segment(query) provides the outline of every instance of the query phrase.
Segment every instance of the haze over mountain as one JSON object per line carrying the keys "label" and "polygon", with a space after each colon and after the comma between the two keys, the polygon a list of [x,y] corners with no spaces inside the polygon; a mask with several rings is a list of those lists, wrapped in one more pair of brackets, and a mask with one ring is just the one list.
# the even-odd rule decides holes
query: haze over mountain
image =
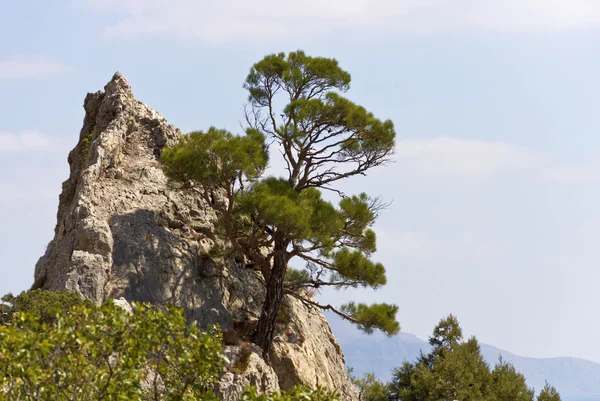
{"label": "haze over mountain", "polygon": [[[546,380],[558,389],[563,401],[600,401],[600,364],[588,360],[568,357],[554,358],[535,358],[519,356],[487,344],[480,344],[482,354],[487,362],[491,365],[495,365],[500,355],[505,360],[513,364],[526,378],[528,385],[535,388],[537,392],[543,387]],[[334,333],[339,341],[344,353],[347,366],[352,368],[354,375],[361,377],[364,373],[373,373],[381,380],[389,381],[393,369],[401,364],[404,360],[413,361],[418,357],[421,351],[425,353],[430,352],[430,346],[426,341],[407,333],[401,333],[393,337],[387,337],[378,332],[371,335],[363,335],[335,316],[328,313],[327,317]]]}

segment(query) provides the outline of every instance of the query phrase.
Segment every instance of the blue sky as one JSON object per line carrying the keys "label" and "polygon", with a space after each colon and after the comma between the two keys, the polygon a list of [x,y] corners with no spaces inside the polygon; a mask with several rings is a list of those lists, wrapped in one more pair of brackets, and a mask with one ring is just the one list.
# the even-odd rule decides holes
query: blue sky
{"label": "blue sky", "polygon": [[323,293],[321,299],[337,303],[347,300],[391,301],[400,305],[399,317],[403,330],[425,338],[439,319],[450,312],[458,315],[466,333],[476,335],[482,341],[524,356],[574,356],[600,361],[599,321],[600,239],[600,112],[600,3],[589,0],[384,0],[278,1],[104,0],[24,1],[0,0],[0,256],[0,293],[18,292],[31,285],[34,264],[52,237],[61,182],[68,177],[67,153],[76,144],[83,117],[84,94],[101,89],[117,69],[130,79],[135,95],[184,131],[215,125],[237,131],[245,96],[242,84],[250,66],[268,53],[303,49],[310,54],[337,58],[354,78],[348,96],[381,117],[394,120],[398,136],[396,163],[345,185],[347,192],[363,190],[394,201],[378,223],[379,249],[376,257],[388,267],[388,286],[376,292],[358,291]]}

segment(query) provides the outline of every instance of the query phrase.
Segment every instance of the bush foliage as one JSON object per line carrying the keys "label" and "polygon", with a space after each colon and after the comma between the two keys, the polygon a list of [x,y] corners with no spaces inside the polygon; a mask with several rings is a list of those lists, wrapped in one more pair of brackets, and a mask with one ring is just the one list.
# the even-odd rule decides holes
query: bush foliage
{"label": "bush foliage", "polygon": [[[110,301],[98,308],[83,301],[55,314],[49,322],[50,310],[43,307],[58,298],[71,299],[69,294],[36,293],[32,298],[42,302],[28,304],[24,311],[15,311],[9,323],[0,327],[0,386],[9,400],[176,400],[216,399],[210,390],[219,377],[226,360],[222,355],[222,343],[217,333],[200,333],[196,327],[188,327],[181,310],[171,307],[164,311],[152,306],[138,304],[131,316]],[[31,298],[26,294],[15,300],[14,307]]]}
{"label": "bush foliage", "polygon": [[[200,332],[195,326],[188,326],[181,309],[169,306],[164,310],[145,304],[135,304],[132,315],[109,300],[100,307],[81,299],[78,294],[65,291],[57,292],[34,290],[15,297],[11,294],[4,296],[0,308],[2,319],[0,326],[0,399],[14,401],[50,400],[54,401],[145,400],[177,401],[190,400],[217,400],[213,390],[229,361],[224,355],[221,335],[216,329],[209,333]],[[293,401],[297,400],[328,401],[337,399],[323,390],[296,388],[282,394],[262,395],[249,388],[241,399],[251,401]]]}

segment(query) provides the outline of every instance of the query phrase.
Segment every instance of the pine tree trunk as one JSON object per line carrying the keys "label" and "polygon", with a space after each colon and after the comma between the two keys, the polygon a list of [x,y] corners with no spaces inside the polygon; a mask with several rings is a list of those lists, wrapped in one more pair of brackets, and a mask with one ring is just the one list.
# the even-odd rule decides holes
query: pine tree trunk
{"label": "pine tree trunk", "polygon": [[255,343],[260,346],[263,352],[263,359],[269,360],[269,351],[273,342],[279,312],[283,299],[283,286],[287,267],[288,257],[286,253],[287,245],[284,239],[276,234],[275,240],[273,265],[271,271],[267,284],[265,301],[261,315],[259,319],[254,337]]}

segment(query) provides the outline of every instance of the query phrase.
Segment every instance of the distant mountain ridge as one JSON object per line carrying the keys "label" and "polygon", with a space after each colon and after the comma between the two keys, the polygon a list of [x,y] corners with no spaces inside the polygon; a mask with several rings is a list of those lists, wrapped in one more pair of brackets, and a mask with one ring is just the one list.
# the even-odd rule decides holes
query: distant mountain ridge
{"label": "distant mountain ridge", "polygon": [[481,344],[482,352],[485,359],[491,364],[498,360],[498,356],[513,364],[526,377],[528,384],[538,390],[542,388],[546,379],[555,386],[561,394],[564,401],[571,400],[579,400],[600,401],[600,364],[583,359],[567,357],[551,358],[538,358],[522,357],[486,344]]}
{"label": "distant mountain ridge", "polygon": [[[558,389],[563,401],[600,401],[600,364],[582,359],[565,357],[557,358],[535,358],[518,356],[490,345],[480,343],[482,354],[486,360],[492,367],[497,361],[499,356],[511,363],[526,377],[527,383],[537,391],[541,390],[546,380]],[[347,366],[352,368],[355,376],[361,376],[365,373],[372,372],[381,380],[390,380],[392,369],[401,365],[404,360],[413,361],[419,356],[421,349],[425,354],[431,350],[428,343],[411,334],[403,333],[391,338],[377,335],[369,336],[365,335],[359,336],[346,330],[347,326],[328,315],[331,326],[343,350]]]}

